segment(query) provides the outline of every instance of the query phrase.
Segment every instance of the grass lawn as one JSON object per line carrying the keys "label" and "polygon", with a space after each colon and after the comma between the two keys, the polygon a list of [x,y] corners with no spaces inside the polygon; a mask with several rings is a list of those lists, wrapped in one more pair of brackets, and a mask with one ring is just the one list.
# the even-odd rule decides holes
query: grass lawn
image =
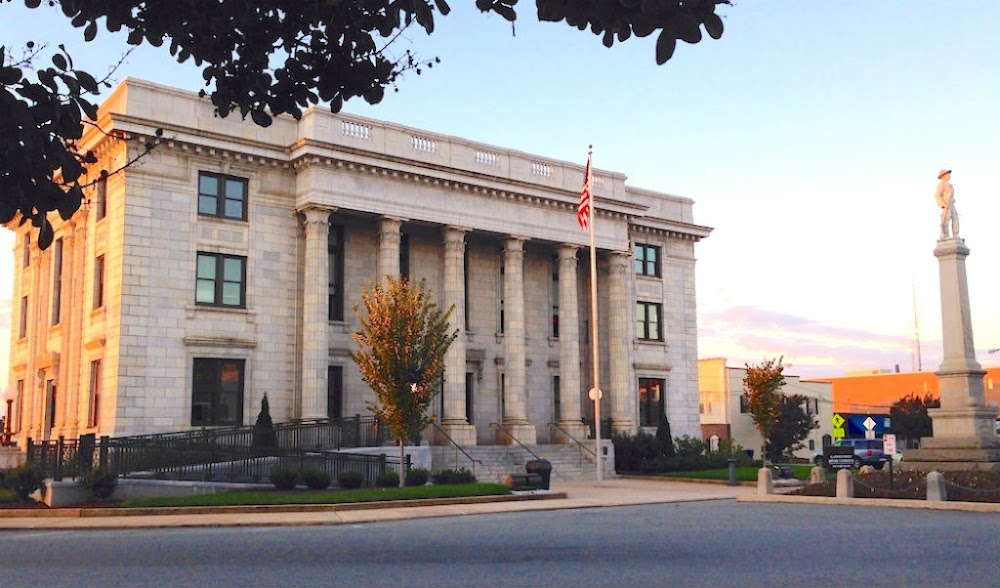
{"label": "grass lawn", "polygon": [[[676,472],[671,472],[660,474],[665,477],[678,478],[720,480],[729,480],[729,474],[728,468],[720,468],[716,469]],[[759,467],[737,467],[735,470],[737,480],[742,481],[757,481]],[[801,480],[809,480],[812,465],[804,465],[794,464],[784,466],[792,468],[794,477]]]}
{"label": "grass lawn", "polygon": [[505,495],[510,493],[510,489],[502,484],[473,483],[467,484],[395,488],[367,488],[352,490],[337,490],[315,491],[309,490],[234,492],[206,495],[163,498],[137,498],[124,501],[123,507],[225,506],[259,505],[314,504],[328,504],[439,498],[451,498],[477,496]]}

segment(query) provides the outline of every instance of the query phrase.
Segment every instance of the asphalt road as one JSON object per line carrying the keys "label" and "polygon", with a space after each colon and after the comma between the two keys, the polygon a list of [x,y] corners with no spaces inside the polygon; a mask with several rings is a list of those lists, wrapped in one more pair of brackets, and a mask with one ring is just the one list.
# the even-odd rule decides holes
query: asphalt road
{"label": "asphalt road", "polygon": [[502,586],[581,587],[596,586],[853,586],[1000,586],[1000,514],[880,508],[783,504],[738,504],[729,500],[642,506],[511,513],[323,527],[275,527],[101,531],[13,531],[0,534],[0,585],[6,587],[163,586]]}

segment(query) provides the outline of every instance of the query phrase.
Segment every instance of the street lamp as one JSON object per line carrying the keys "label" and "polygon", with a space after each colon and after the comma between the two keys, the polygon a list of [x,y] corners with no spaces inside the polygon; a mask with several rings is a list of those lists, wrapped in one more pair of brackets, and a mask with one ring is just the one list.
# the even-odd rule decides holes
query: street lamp
{"label": "street lamp", "polygon": [[0,396],[6,403],[6,414],[4,431],[2,431],[2,437],[0,437],[0,445],[5,446],[11,445],[10,444],[12,421],[12,405],[17,393],[16,388],[12,385],[6,387]]}

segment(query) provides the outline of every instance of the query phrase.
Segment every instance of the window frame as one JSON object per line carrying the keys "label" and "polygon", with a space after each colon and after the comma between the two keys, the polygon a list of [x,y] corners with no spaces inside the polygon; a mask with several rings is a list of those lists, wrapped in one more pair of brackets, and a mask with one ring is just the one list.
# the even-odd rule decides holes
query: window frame
{"label": "window frame", "polygon": [[[642,341],[648,341],[663,342],[663,320],[662,303],[642,301],[636,301],[636,339]],[[656,310],[655,333],[650,333],[651,322],[650,311],[654,309]]]}
{"label": "window frame", "polygon": [[662,249],[660,246],[643,243],[635,243],[633,248],[635,261],[635,271],[637,276],[652,277],[662,277],[662,272],[661,259]]}
{"label": "window frame", "polygon": [[[636,398],[639,414],[639,426],[644,427],[657,427],[666,418],[665,413],[665,400],[666,380],[662,378],[639,377],[637,380]],[[654,385],[658,387],[658,398],[654,400],[650,394]],[[644,383],[647,391],[645,401],[643,398]]]}
{"label": "window frame", "polygon": [[[206,171],[199,171],[197,188],[198,196],[196,205],[199,216],[244,222],[248,220],[248,201],[249,179],[241,177]],[[233,181],[241,183],[242,191],[238,199],[230,196],[226,190],[227,181]],[[229,200],[241,202],[241,216],[226,215],[226,204]],[[202,178],[209,178],[216,181],[216,195],[202,193]],[[202,197],[215,199],[215,212],[202,211]]]}
{"label": "window frame", "polygon": [[[190,418],[190,426],[238,426],[243,424],[246,380],[246,359],[238,358],[194,357],[192,363],[192,374],[190,394],[191,407]],[[219,416],[220,410],[223,404],[223,370],[227,363],[238,367],[238,376],[235,407],[236,413],[234,418],[224,419]],[[215,381],[207,384],[202,382],[206,387],[199,392],[198,388],[199,364],[209,371],[215,372],[210,374]],[[196,419],[197,408],[207,406],[208,418]],[[206,394],[208,402],[204,402]]]}
{"label": "window frame", "polygon": [[96,310],[104,307],[104,302],[105,261],[105,255],[102,254],[95,257],[94,268],[93,297],[92,295],[92,309]]}
{"label": "window frame", "polygon": [[99,422],[101,372],[102,372],[101,358],[90,361],[90,378],[88,416],[88,427],[97,427]]}
{"label": "window frame", "polygon": [[328,230],[328,290],[327,294],[328,302],[328,321],[344,321],[344,267],[346,258],[345,251],[345,225],[334,223],[329,223]]}
{"label": "window frame", "polygon": [[[246,308],[247,276],[247,256],[201,251],[197,251],[196,256],[196,275],[195,304],[199,306],[229,308]],[[224,284],[235,282],[225,280],[224,273],[226,259],[238,260],[241,264],[240,281],[240,300],[238,304],[228,304],[224,302]],[[199,275],[199,262],[202,257],[211,258],[215,260],[215,275],[211,280],[214,284],[214,294],[212,302],[199,301],[198,296],[198,286],[201,281],[206,281],[210,280]]]}
{"label": "window frame", "polygon": [[61,317],[62,293],[63,287],[64,243],[63,238],[59,238],[54,241],[52,263],[52,285],[51,292],[52,296],[51,301],[52,305],[51,309],[50,324],[52,326],[60,325]]}
{"label": "window frame", "polygon": [[103,174],[96,180],[95,187],[94,205],[95,213],[95,221],[99,221],[105,218],[107,214],[107,176]]}

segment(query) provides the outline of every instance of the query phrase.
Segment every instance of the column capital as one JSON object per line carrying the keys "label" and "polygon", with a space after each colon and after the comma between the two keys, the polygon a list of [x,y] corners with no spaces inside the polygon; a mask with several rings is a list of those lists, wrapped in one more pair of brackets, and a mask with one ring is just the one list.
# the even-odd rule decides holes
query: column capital
{"label": "column capital", "polygon": [[504,250],[514,252],[523,252],[524,243],[530,240],[526,237],[513,235],[509,235],[504,238]]}
{"label": "column capital", "polygon": [[310,204],[297,208],[296,212],[302,215],[302,219],[303,225],[319,224],[328,223],[330,215],[335,212],[338,208],[322,205]]}
{"label": "column capital", "polygon": [[631,252],[618,250],[609,252],[608,260],[609,268],[612,272],[618,271],[619,272],[624,272],[627,268],[632,255]]}
{"label": "column capital", "polygon": [[384,231],[386,230],[394,230],[398,231],[403,223],[407,222],[409,219],[387,215],[380,215],[380,230]]}
{"label": "column capital", "polygon": [[461,241],[465,239],[465,234],[471,232],[472,228],[454,225],[446,225],[443,230],[446,242],[453,241]]}
{"label": "column capital", "polygon": [[570,261],[574,262],[578,261],[577,255],[580,248],[579,246],[570,244],[563,244],[558,247],[558,254],[560,261]]}

